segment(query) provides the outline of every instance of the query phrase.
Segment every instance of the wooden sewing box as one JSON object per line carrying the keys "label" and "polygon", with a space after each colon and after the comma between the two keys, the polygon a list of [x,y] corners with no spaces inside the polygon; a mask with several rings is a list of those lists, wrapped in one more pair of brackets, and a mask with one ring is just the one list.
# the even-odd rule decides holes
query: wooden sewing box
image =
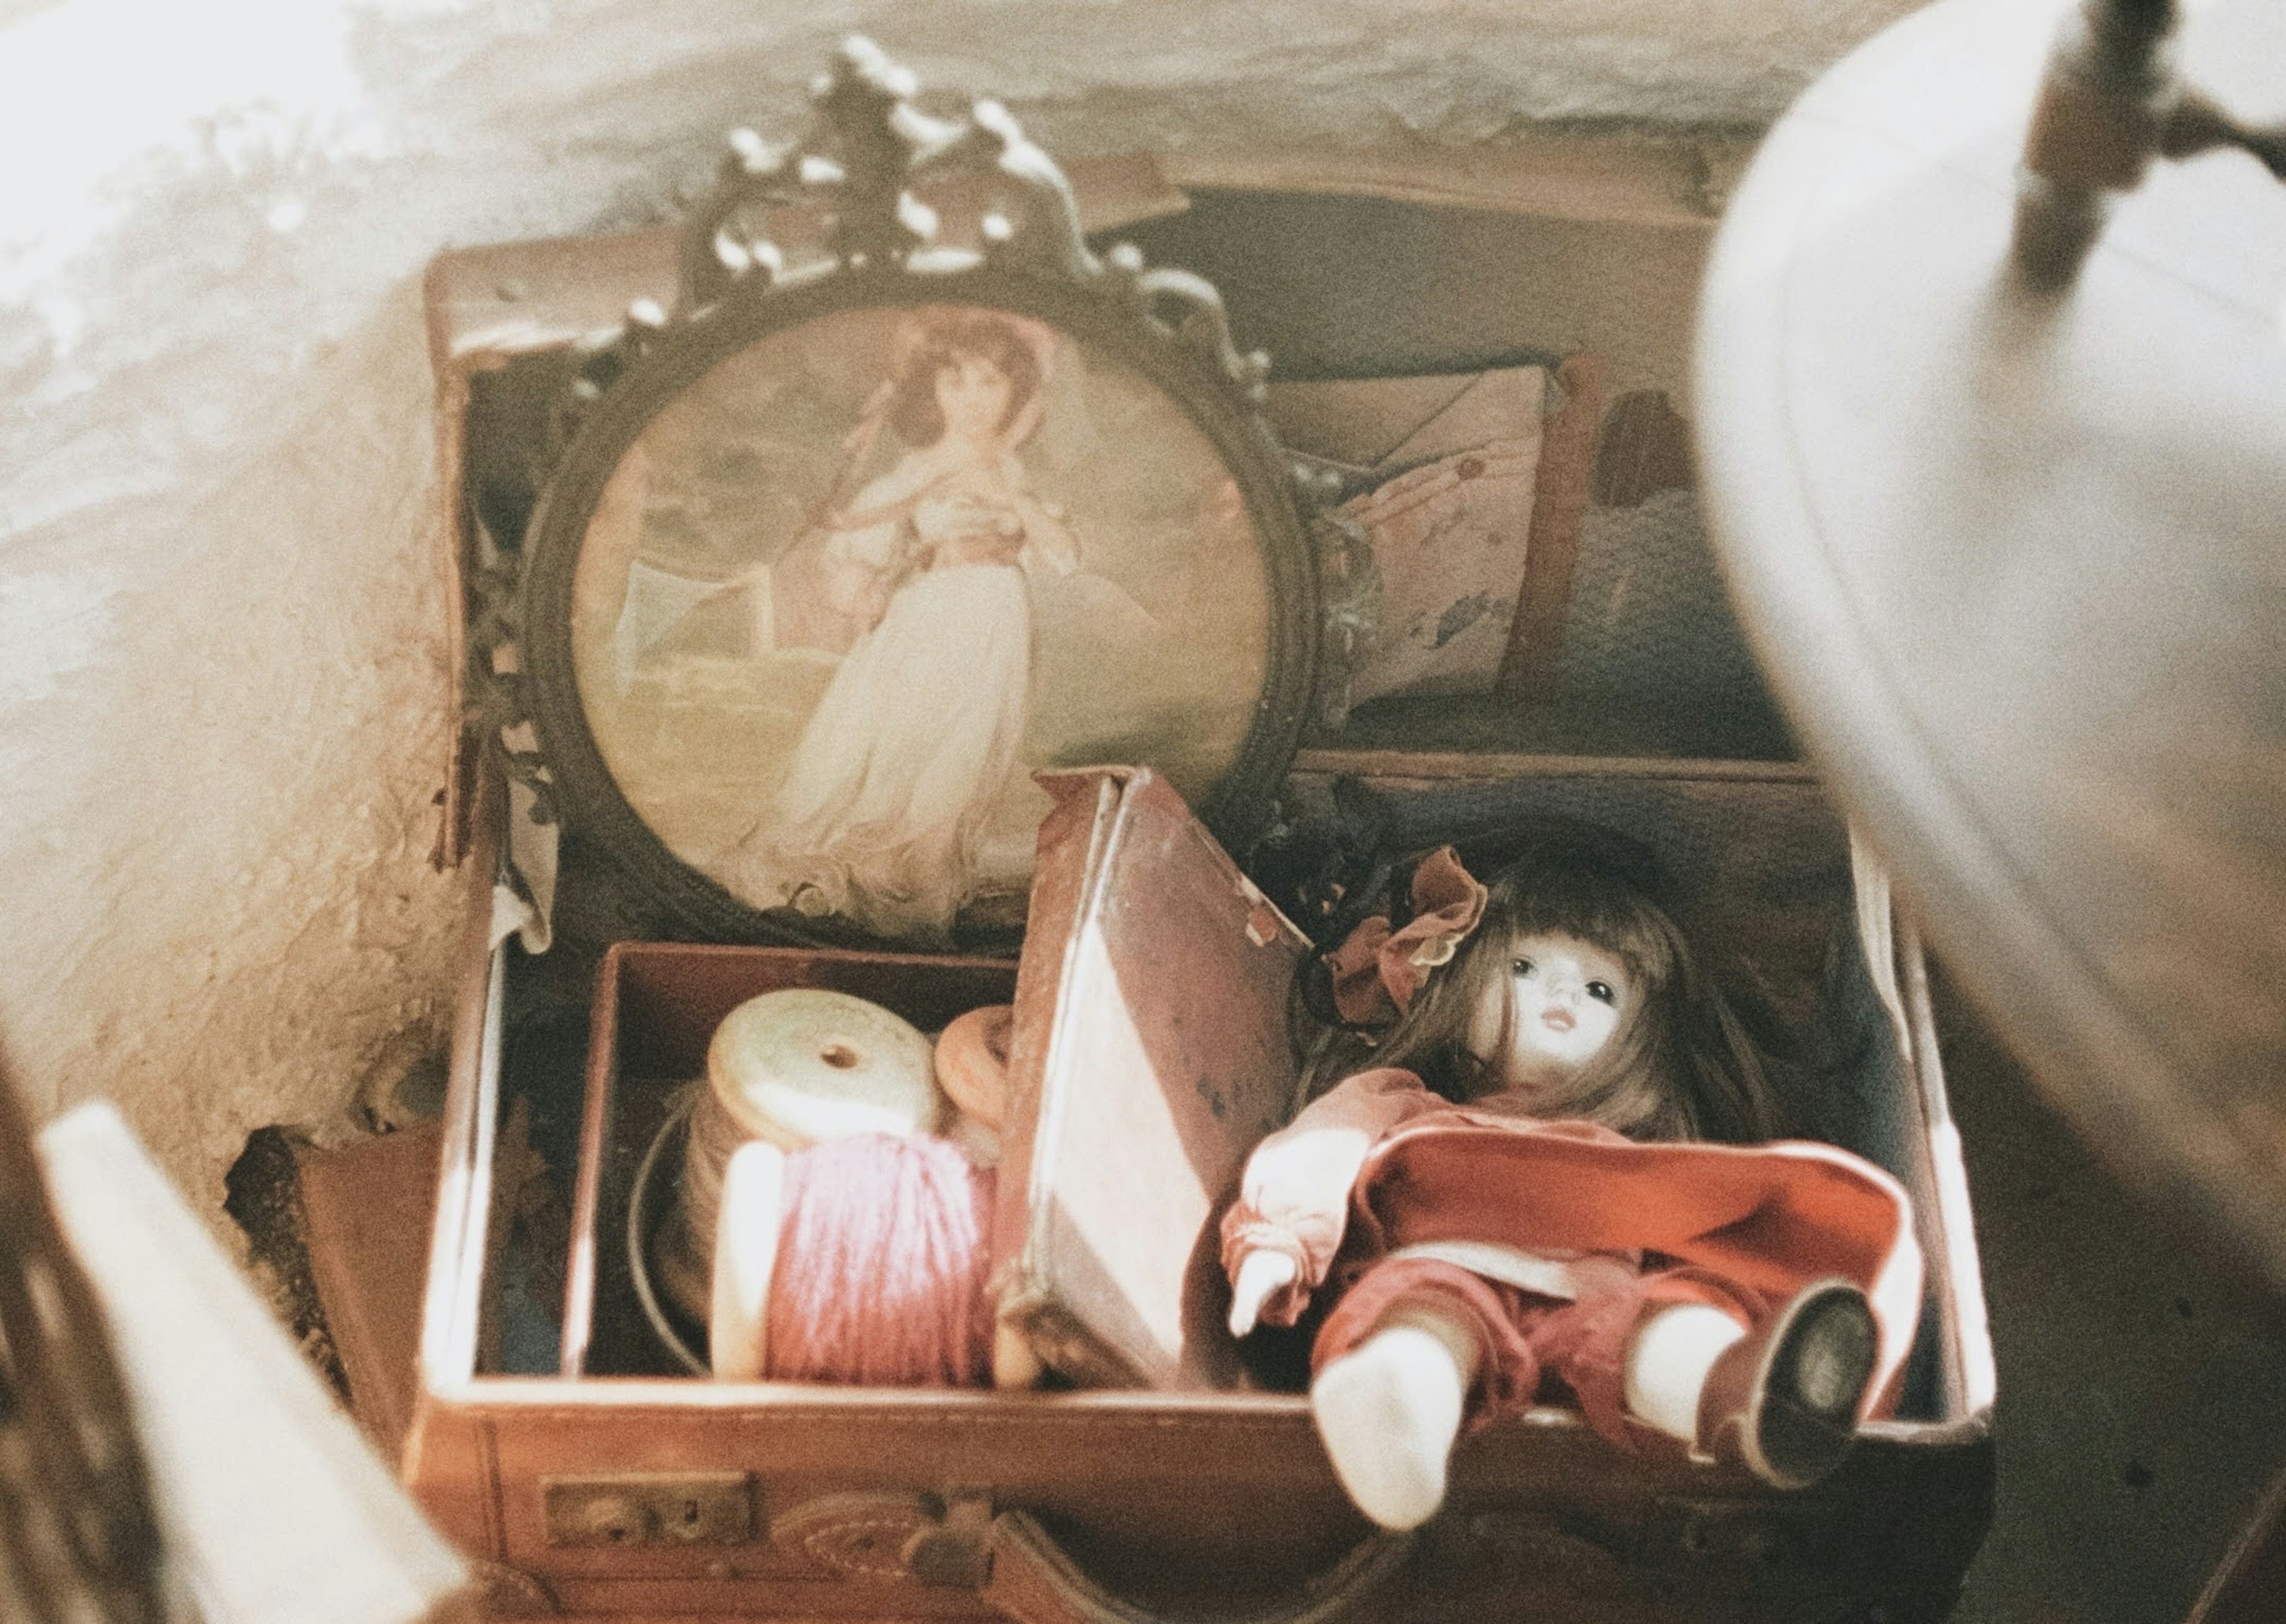
{"label": "wooden sewing box", "polygon": [[[1287,733],[1259,799],[1290,820],[1346,779],[1390,796],[1494,785],[1510,802],[1619,825],[1720,898],[1747,952],[1809,989],[1840,1084],[1820,1106],[1834,1137],[1891,1169],[1913,1194],[1929,1281],[1905,1402],[1826,1484],[1789,1495],[1619,1455],[1565,1411],[1541,1408],[1462,1441],[1446,1510],[1416,1536],[1377,1535],[1345,1502],[1297,1392],[1237,1390],[913,1391],[709,1382],[664,1358],[628,1294],[625,1184],[666,1079],[694,1075],[712,1022],[761,987],[814,982],[874,996],[926,1023],[1009,996],[1020,973],[1006,953],[792,944],[658,903],[647,868],[606,857],[607,840],[567,816],[545,899],[509,867],[532,784],[529,719],[498,708],[519,601],[502,598],[501,533],[530,513],[551,412],[582,376],[604,400],[691,275],[688,231],[489,247],[445,255],[428,280],[459,650],[470,671],[469,724],[454,764],[445,846],[474,872],[414,1399],[400,1462],[412,1493],[483,1573],[491,1613],[641,1619],[1017,1619],[1031,1624],[1202,1617],[1249,1620],[1909,1620],[1943,1618],[1990,1519],[1994,1375],[1967,1191],[1912,924],[1788,739],[1745,655],[1694,520],[1687,428],[1676,414],[1696,277],[1713,225],[1708,146],[1607,135],[1548,136],[1454,164],[1305,154],[1100,160],[1069,169],[1090,245],[1133,240],[1150,264],[1186,266],[1216,284],[1241,341],[1270,352],[1273,419],[1306,438],[1309,386],[1365,379],[1437,401],[1502,368],[1540,367],[1548,383],[1523,572],[1494,675],[1472,694],[1387,696],[1347,709],[1316,690],[1278,697]],[[1312,532],[1319,577],[1297,586],[1329,641],[1357,560]],[[536,954],[508,928],[545,911],[554,944]],[[537,1188],[570,1213],[570,1231],[530,1220]],[[532,1278],[561,1278],[561,1301],[529,1302]],[[532,1349],[531,1325],[560,1311],[550,1345]],[[1027,935],[1023,975],[1056,955]],[[964,182],[930,194],[950,221]]]}

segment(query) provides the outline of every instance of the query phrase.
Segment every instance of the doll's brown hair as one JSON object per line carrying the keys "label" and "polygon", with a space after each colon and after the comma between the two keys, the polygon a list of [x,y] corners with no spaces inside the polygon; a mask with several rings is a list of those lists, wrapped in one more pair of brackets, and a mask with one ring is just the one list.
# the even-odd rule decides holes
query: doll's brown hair
{"label": "doll's brown hair", "polygon": [[1041,386],[1040,360],[1030,343],[1011,321],[982,310],[957,310],[932,318],[898,378],[887,411],[887,422],[906,445],[915,447],[932,445],[944,434],[945,422],[935,394],[938,374],[965,357],[982,358],[1005,375],[1011,386],[1008,403],[998,428],[1005,431]]}
{"label": "doll's brown hair", "polygon": [[1411,1068],[1433,1090],[1460,1102],[1500,1088],[1492,1067],[1469,1043],[1477,1012],[1488,996],[1503,997],[1503,1021],[1494,1053],[1507,1052],[1515,1012],[1504,989],[1517,941],[1537,934],[1561,933],[1596,946],[1625,964],[1639,991],[1633,1009],[1593,1060],[1546,1107],[1544,1115],[1595,1121],[1636,1139],[1759,1142],[1778,1132],[1779,1112],[1761,1053],[1667,910],[1654,900],[1648,861],[1607,845],[1570,840],[1550,842],[1496,873],[1482,919],[1446,965],[1431,974],[1366,1064]]}

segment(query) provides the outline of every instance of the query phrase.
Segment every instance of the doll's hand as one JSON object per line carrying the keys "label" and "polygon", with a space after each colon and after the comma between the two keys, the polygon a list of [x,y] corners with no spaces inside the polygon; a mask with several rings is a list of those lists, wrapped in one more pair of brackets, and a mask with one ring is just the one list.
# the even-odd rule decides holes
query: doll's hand
{"label": "doll's hand", "polygon": [[1294,1281],[1298,1273],[1296,1260],[1285,1251],[1259,1248],[1248,1253],[1242,1261],[1233,1285],[1233,1301],[1228,1322],[1233,1336],[1242,1337],[1250,1333],[1259,1320],[1261,1310],[1271,1297]]}

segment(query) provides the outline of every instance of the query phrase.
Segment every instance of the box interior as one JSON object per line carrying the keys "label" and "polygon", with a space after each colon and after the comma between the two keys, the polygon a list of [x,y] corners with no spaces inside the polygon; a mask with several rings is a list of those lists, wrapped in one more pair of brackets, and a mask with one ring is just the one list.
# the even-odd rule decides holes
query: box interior
{"label": "box interior", "polygon": [[[1889,1169],[1912,1191],[1931,1270],[1925,1322],[1910,1368],[1900,1419],[1930,1423],[1962,1414],[1941,1203],[1930,1161],[1925,1103],[1900,1025],[1867,961],[1847,828],[1806,776],[1740,780],[1698,777],[1678,763],[1668,777],[1617,777],[1580,769],[1510,781],[1510,792],[1533,812],[1594,821],[1648,844],[1693,907],[1696,934],[1732,963],[1738,979],[1794,1037],[1790,1060],[1776,1072],[1797,1132],[1841,1143]],[[658,1128],[673,1090],[703,1075],[706,1045],[716,1022],[743,998],[783,984],[825,985],[881,1001],[930,1031],[963,1009],[1013,997],[1013,965],[998,961],[668,943],[628,943],[601,965],[598,997],[608,992],[613,1019],[595,1023],[609,1059],[588,1076],[603,1155],[596,1172],[592,1249],[593,1297],[548,1290],[546,1249],[562,1244],[530,1214],[575,1199],[577,1123],[565,1121],[581,1067],[588,1009],[548,999],[548,963],[511,949],[502,1118],[548,1125],[524,1143],[504,1132],[496,1179],[508,1190],[511,1158],[544,1163],[542,1200],[508,1201],[497,1214],[512,1231],[485,1304],[497,1328],[484,1339],[486,1371],[524,1374],[679,1376],[682,1368],[653,1334],[635,1297],[627,1258],[627,1211],[635,1166]],[[1330,781],[1302,775],[1294,783],[1294,804],[1305,807]],[[1378,788],[1402,793],[1407,781],[1383,779]]]}
{"label": "box interior", "polygon": [[[592,1294],[566,1290],[559,1367],[564,1375],[683,1375],[683,1368],[653,1332],[638,1299],[628,1250],[628,1227],[636,1169],[659,1132],[676,1090],[706,1076],[706,1047],[719,1021],[745,999],[786,987],[822,987],[879,1002],[932,1036],[966,1010],[1013,999],[1015,968],[1012,962],[661,943],[629,943],[609,955],[599,974],[598,999],[608,999],[615,1015],[608,1060],[588,1068],[587,1091],[602,1149],[593,1218],[574,1210],[574,1231],[593,1226]],[[671,1163],[649,1187],[644,1233],[655,1234],[672,1197]],[[704,1326],[687,1324],[671,1305],[662,1305],[687,1344],[703,1352]]]}

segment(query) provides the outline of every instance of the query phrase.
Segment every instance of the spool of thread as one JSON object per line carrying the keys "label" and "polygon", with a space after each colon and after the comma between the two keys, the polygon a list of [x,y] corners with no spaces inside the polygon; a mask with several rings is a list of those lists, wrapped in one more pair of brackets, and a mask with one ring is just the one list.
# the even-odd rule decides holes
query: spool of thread
{"label": "spool of thread", "polygon": [[1011,1005],[989,1005],[968,1011],[948,1024],[937,1040],[933,1060],[937,1084],[959,1109],[997,1132],[1004,1129],[1008,1092],[1008,1071],[1013,1011]]}
{"label": "spool of thread", "polygon": [[729,1167],[712,1268],[707,1320],[711,1372],[719,1380],[779,1379],[885,1385],[965,1385],[985,1382],[992,1373],[994,1315],[986,1294],[995,1175],[974,1165],[956,1144],[939,1136],[864,1136],[830,1141],[789,1156],[759,1139],[740,1147]]}
{"label": "spool of thread", "polygon": [[989,1380],[994,1315],[986,1294],[995,1175],[976,1166],[950,1141],[934,1135],[867,1136],[830,1141],[787,1158],[776,1259],[768,1301],[765,1376],[776,1379],[895,1385],[981,1384]]}
{"label": "spool of thread", "polygon": [[932,1085],[932,1046],[926,1035],[895,1013],[868,1000],[825,989],[788,988],[761,995],[738,1005],[717,1028],[707,1050],[708,1081],[724,1112],[748,1134],[793,1150],[828,1139],[863,1133],[909,1133],[934,1128],[940,1107]]}
{"label": "spool of thread", "polygon": [[740,1145],[759,1139],[792,1153],[832,1139],[865,1134],[909,1135],[934,1128],[941,1108],[932,1080],[932,1045],[923,1033],[886,1008],[847,994],[816,989],[783,989],[746,1001],[727,1016],[709,1044],[707,1084],[691,1105],[683,1162],[680,1248],[697,1270],[663,1268],[663,1283],[680,1305],[703,1321],[725,1165]]}
{"label": "spool of thread", "polygon": [[[710,1045],[708,1082],[696,1090],[687,1120],[681,1214],[649,1250],[657,1283],[693,1319],[713,1328],[717,1376],[894,1385],[978,1384],[990,1379],[994,1315],[985,1295],[995,1178],[951,1141],[924,1131],[938,1116],[927,1039],[887,1010],[840,995],[788,989],[734,1010]],[[725,1172],[737,1155],[739,1184],[725,1202]]]}

